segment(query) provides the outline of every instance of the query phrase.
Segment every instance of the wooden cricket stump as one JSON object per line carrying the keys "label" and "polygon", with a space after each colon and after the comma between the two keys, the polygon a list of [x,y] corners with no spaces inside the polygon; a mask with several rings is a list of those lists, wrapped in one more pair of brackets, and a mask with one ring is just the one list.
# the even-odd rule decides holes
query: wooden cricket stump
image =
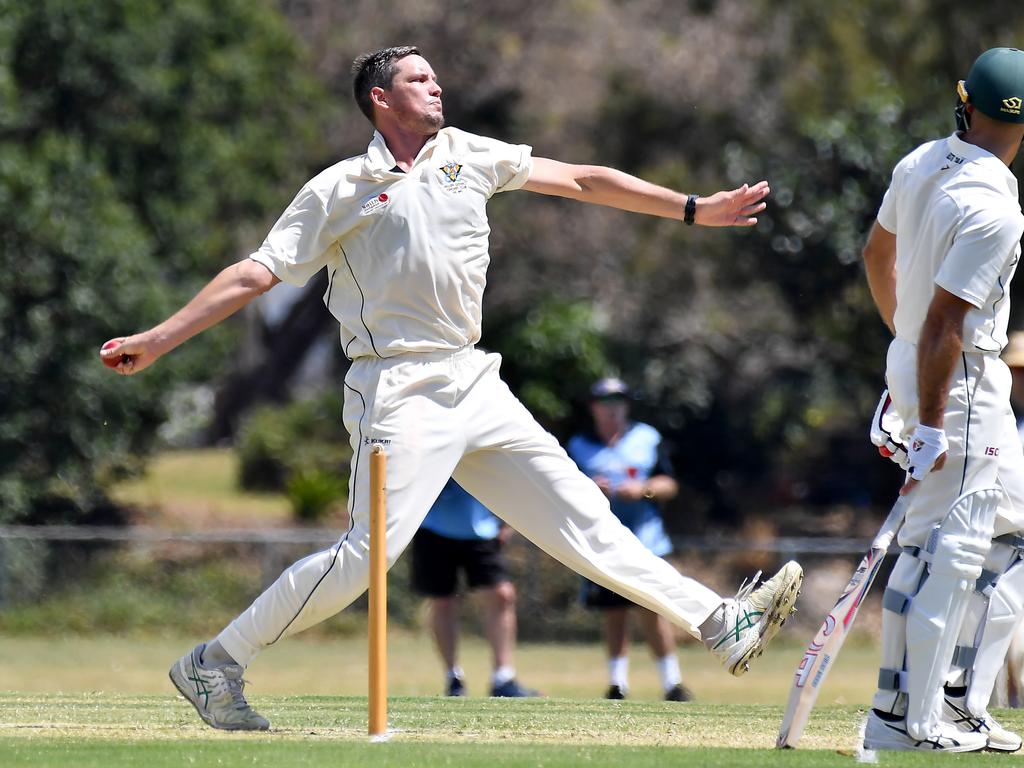
{"label": "wooden cricket stump", "polygon": [[374,445],[370,458],[370,532],[369,627],[369,719],[368,732],[371,737],[382,737],[387,729],[387,642],[386,633],[387,611],[386,514],[386,455],[381,445]]}

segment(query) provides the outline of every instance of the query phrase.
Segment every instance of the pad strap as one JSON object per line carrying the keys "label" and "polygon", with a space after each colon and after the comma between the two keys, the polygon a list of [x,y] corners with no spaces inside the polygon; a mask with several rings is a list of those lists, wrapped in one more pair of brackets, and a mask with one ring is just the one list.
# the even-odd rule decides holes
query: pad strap
{"label": "pad strap", "polygon": [[999,578],[1000,574],[987,569],[983,569],[981,575],[977,580],[975,586],[975,591],[984,596],[988,597],[995,586]]}
{"label": "pad strap", "polygon": [[978,647],[957,646],[954,651],[952,659],[953,665],[960,667],[964,669],[972,669],[977,656],[978,651]]}
{"label": "pad strap", "polygon": [[1000,543],[1018,550],[1019,553],[1024,553],[1024,535],[1017,533],[1010,533],[994,537],[992,541]]}
{"label": "pad strap", "polygon": [[882,602],[883,608],[899,615],[905,615],[909,608],[911,603],[911,597],[891,587],[887,587],[884,592]]}
{"label": "pad strap", "polygon": [[878,685],[879,690],[905,692],[907,691],[906,671],[902,670],[896,670],[883,668],[879,670]]}
{"label": "pad strap", "polygon": [[926,548],[914,546],[904,546],[902,549],[903,553],[916,558],[927,564],[931,565],[932,559],[932,553]]}

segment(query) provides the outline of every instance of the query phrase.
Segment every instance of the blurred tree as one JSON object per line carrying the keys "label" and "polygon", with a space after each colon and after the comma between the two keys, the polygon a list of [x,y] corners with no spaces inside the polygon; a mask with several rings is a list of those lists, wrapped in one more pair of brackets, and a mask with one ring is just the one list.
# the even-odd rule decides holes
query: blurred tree
{"label": "blurred tree", "polygon": [[550,299],[539,303],[523,317],[505,317],[506,324],[491,324],[482,344],[503,351],[502,376],[534,416],[548,429],[564,438],[569,437],[573,403],[585,398],[587,387],[597,378],[615,373],[617,369],[609,359],[607,341],[598,327],[590,303]]}
{"label": "blurred tree", "polygon": [[278,206],[283,178],[292,189],[307,175],[318,123],[331,114],[292,34],[275,9],[262,2],[187,0],[171,4],[134,0],[93,3],[82,0],[44,0],[29,4],[1,0],[0,11],[0,261],[6,284],[0,300],[3,364],[0,368],[0,521],[93,518],[104,506],[99,477],[140,460],[153,442],[167,393],[180,381],[215,377],[230,354],[232,334],[228,329],[164,362],[158,372],[125,381],[103,369],[95,354],[100,341],[159,320],[220,266],[236,258],[238,230]]}

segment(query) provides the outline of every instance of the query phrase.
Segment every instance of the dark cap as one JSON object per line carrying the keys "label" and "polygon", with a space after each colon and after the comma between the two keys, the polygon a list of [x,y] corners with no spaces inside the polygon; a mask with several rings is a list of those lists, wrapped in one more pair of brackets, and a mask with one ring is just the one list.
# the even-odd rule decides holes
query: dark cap
{"label": "dark cap", "polygon": [[624,381],[616,377],[607,377],[601,379],[594,383],[590,390],[591,399],[599,399],[618,398],[629,399],[631,396],[631,391]]}
{"label": "dark cap", "polygon": [[958,86],[961,99],[971,104],[978,110],[993,120],[1019,124],[1024,121],[1024,51],[1014,48],[993,48],[980,55],[973,65],[966,79]]}

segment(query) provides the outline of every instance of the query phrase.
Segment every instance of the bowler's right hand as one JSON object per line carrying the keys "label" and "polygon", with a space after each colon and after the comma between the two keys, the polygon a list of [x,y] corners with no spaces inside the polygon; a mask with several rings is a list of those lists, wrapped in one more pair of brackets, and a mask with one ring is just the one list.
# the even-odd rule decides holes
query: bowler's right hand
{"label": "bowler's right hand", "polygon": [[[156,345],[147,339],[143,333],[132,336],[115,338],[105,342],[100,351],[100,356],[106,364],[118,373],[125,376],[136,374],[148,367],[158,359],[162,354],[156,350]],[[106,361],[121,358],[117,365],[111,365]]]}

